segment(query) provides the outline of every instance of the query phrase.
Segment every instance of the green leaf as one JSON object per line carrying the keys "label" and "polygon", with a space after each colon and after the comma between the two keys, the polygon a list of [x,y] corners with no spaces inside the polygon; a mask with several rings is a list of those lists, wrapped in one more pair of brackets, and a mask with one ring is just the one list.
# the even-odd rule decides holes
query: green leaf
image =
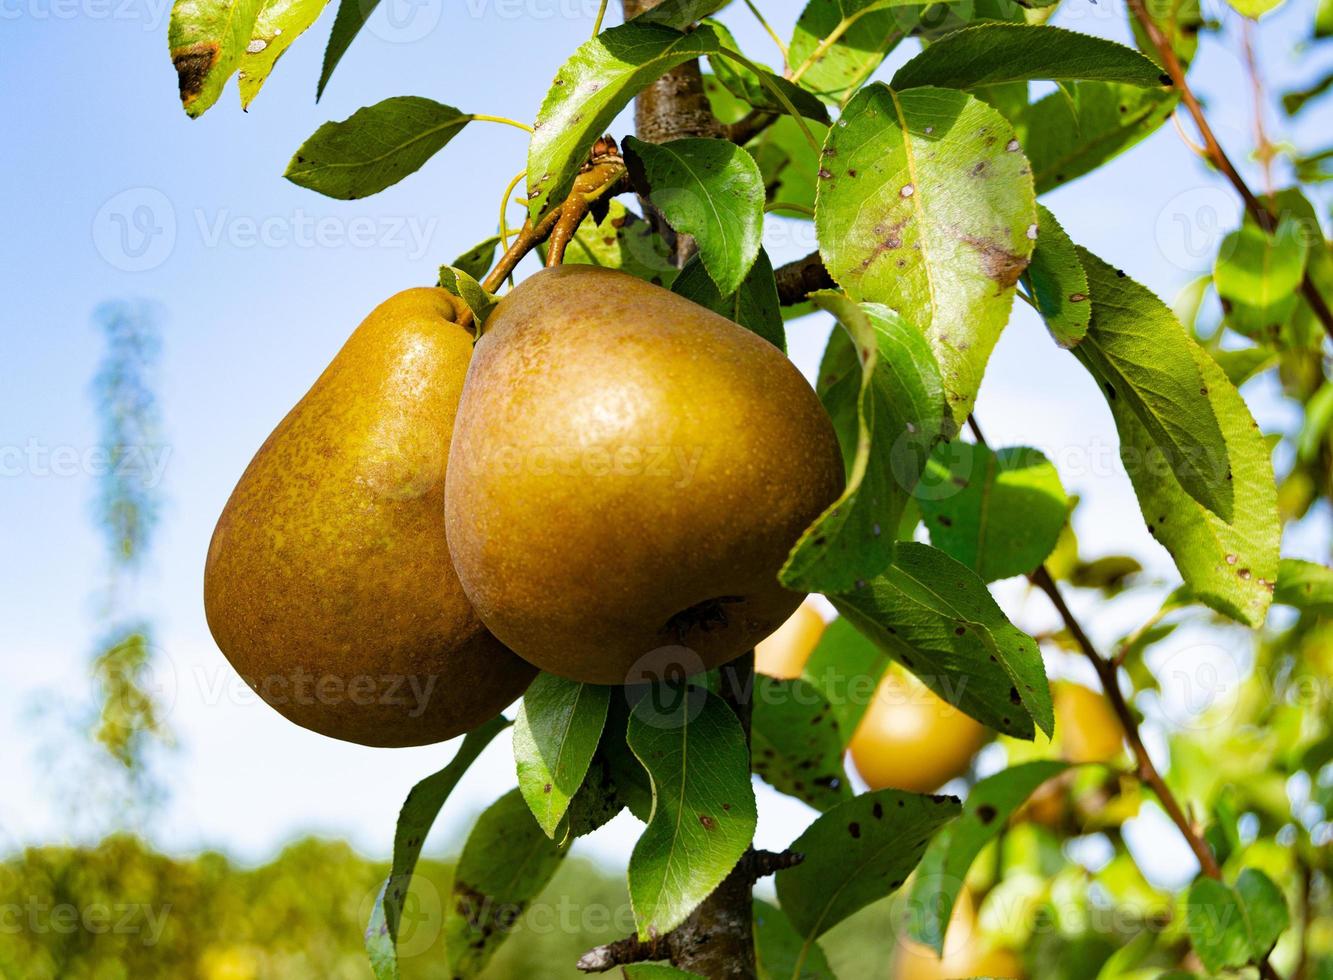
{"label": "green leaf", "polygon": [[1228,4],[1241,15],[1251,19],[1256,20],[1282,5],[1285,0],[1227,0]]}
{"label": "green leaf", "polygon": [[837,718],[823,694],[804,679],[786,680],[757,674],[752,723],[753,771],[779,791],[802,800],[818,810],[823,811],[853,795],[843,764],[843,751],[846,740],[838,728]]}
{"label": "green leaf", "polygon": [[1241,871],[1234,888],[1213,879],[1200,876],[1189,888],[1187,910],[1187,931],[1195,951],[1206,968],[1213,972],[1239,967],[1258,960],[1269,952],[1289,923],[1289,914],[1282,893],[1264,873],[1252,867]]}
{"label": "green leaf", "polygon": [[732,870],[752,840],[757,817],[744,733],[732,709],[719,697],[691,683],[683,686],[657,685],[632,709],[626,741],[653,781],[653,809],[650,819],[629,860],[629,892],[640,939],[662,934],[677,926]]}
{"label": "green leaf", "polygon": [[290,162],[284,176],[298,185],[340,200],[355,200],[380,192],[417,170],[456,135],[473,118],[455,108],[420,97],[393,97],[357,111],[343,122],[327,122],[305,141]]}
{"label": "green leaf", "polygon": [[1241,228],[1227,236],[1220,247],[1214,270],[1214,282],[1218,295],[1223,302],[1227,325],[1252,338],[1270,341],[1280,341],[1283,326],[1295,310],[1299,298],[1297,293],[1305,273],[1308,247],[1304,231],[1299,222],[1285,217],[1273,234],[1266,232],[1251,220],[1244,222]]}
{"label": "green leaf", "polygon": [[1052,213],[1042,205],[1038,203],[1038,240],[1024,277],[1032,299],[1053,337],[1060,346],[1070,348],[1080,342],[1086,334],[1091,315],[1091,305],[1088,300],[1088,280],[1074,244]]}
{"label": "green leaf", "polygon": [[538,827],[518,789],[507,792],[481,814],[468,836],[455,870],[451,899],[446,908],[443,930],[444,944],[452,978],[477,978],[498,948],[508,937],[520,913],[548,884],[566,853]]}
{"label": "green leaf", "polygon": [[1037,450],[1025,447],[1008,447],[993,451],[984,446],[958,441],[938,446],[915,495],[934,546],[972,569],[988,582],[1034,571],[1054,549],[1065,522],[1069,504],[1054,466]]}
{"label": "green leaf", "polygon": [[353,41],[379,4],[379,0],[340,0],[329,40],[326,47],[320,77],[317,85],[316,102],[320,99],[333,72]]}
{"label": "green leaf", "polygon": [[953,424],[961,424],[971,409],[990,353],[1009,316],[1016,282],[1027,266],[1037,233],[1036,205],[1028,165],[1005,119],[984,103],[959,91],[925,88],[898,93],[880,84],[871,84],[854,96],[825,143],[816,214],[820,251],[828,271],[853,299],[882,303],[912,318],[926,334],[940,367]]}
{"label": "green leaf", "polygon": [[717,36],[705,26],[686,34],[669,28],[636,20],[602,32],[581,45],[559,71],[539,110],[535,132],[529,144],[527,185],[531,218],[536,220],[565,198],[596,139],[601,136],[614,118],[640,90],[682,63],[720,50]]}
{"label": "green leaf", "polygon": [[785,330],[772,266],[766,252],[761,248],[755,261],[738,289],[730,295],[722,296],[697,255],[688,261],[672,285],[672,291],[714,311],[749,329],[785,352],[786,348]]}
{"label": "green leaf", "polygon": [[380,0],[339,0],[336,13],[333,17],[333,30],[329,35],[329,43],[324,49],[324,65],[320,69],[320,80],[315,89],[315,102],[324,98],[324,85],[328,85],[335,69],[362,29],[380,4]]}
{"label": "green leaf", "polygon": [[1214,350],[1209,352],[1234,386],[1239,387],[1253,377],[1278,363],[1278,353],[1270,348],[1259,346],[1246,348]]}
{"label": "green leaf", "polygon": [[[828,110],[822,102],[809,92],[758,64],[763,77],[748,67],[722,55],[709,55],[709,65],[717,81],[736,97],[753,107],[781,114],[787,112],[786,106],[773,94],[772,88],[779,89],[796,110],[806,117],[825,124],[830,122]],[[718,36],[722,48],[736,52],[742,51],[730,31],[718,21],[709,20],[707,24]]]}
{"label": "green leaf", "polygon": [[1011,767],[978,782],[970,791],[959,818],[935,835],[920,862],[908,904],[913,913],[908,924],[908,935],[914,940],[943,953],[945,935],[953,908],[973,862],[986,844],[998,837],[1011,816],[1038,787],[1067,768],[1067,764],[1059,761],[1040,760]]}
{"label": "green leaf", "polygon": [[172,9],[168,29],[168,43],[173,64],[177,72],[180,98],[187,115],[197,118],[215,104],[232,73],[236,71],[252,34],[260,10],[261,0],[176,0]]}
{"label": "green leaf", "polygon": [[378,896],[365,935],[365,944],[375,977],[379,980],[397,980],[399,975],[396,944],[401,917],[411,878],[426,838],[441,808],[468,769],[492,740],[510,724],[504,717],[496,717],[475,729],[466,736],[451,762],[439,771],[416,784],[407,796],[398,818],[391,871]]}
{"label": "green leaf", "polygon": [[962,89],[1008,82],[1039,79],[1057,81],[1094,80],[1158,88],[1169,81],[1159,67],[1134,49],[1106,39],[1056,27],[1021,24],[986,23],[958,29],[931,43],[897,71],[891,84],[897,91],[926,85]]}
{"label": "green leaf", "polygon": [[1333,614],[1333,569],[1311,562],[1298,559],[1282,558],[1279,563],[1276,588],[1273,601],[1318,614]]}
{"label": "green leaf", "polygon": [[924,467],[927,455],[939,436],[943,401],[938,369],[923,337],[886,306],[854,303],[838,293],[818,292],[810,297],[813,302],[836,315],[847,331],[834,333],[820,371],[819,391],[837,432],[849,473],[844,493],[801,535],[779,576],[785,586],[806,591],[844,591],[884,570],[892,560],[894,539],[903,508]]}
{"label": "green leaf", "polygon": [[[1107,265],[1082,252],[1092,287],[1093,317],[1089,335],[1074,353],[1134,343],[1135,331],[1143,336],[1136,356],[1152,361],[1155,368],[1169,361],[1171,349],[1183,341],[1194,359],[1206,397],[1223,436],[1233,496],[1233,518],[1229,523],[1191,498],[1175,477],[1156,440],[1120,391],[1108,401],[1121,438],[1121,455],[1150,531],[1170,552],[1186,584],[1197,598],[1216,610],[1254,627],[1264,622],[1277,572],[1280,532],[1270,451],[1239,393],[1208,354],[1188,339],[1163,303],[1141,286],[1117,276]],[[1174,377],[1160,383],[1171,386],[1180,379]]]}
{"label": "green leaf", "polygon": [[553,837],[575,794],[583,783],[606,722],[611,688],[575,682],[544,673],[536,678],[525,694],[515,724],[513,742],[520,790],[538,823],[548,836]]}
{"label": "green leaf", "polygon": [[848,619],[840,617],[829,624],[803,670],[802,678],[819,690],[830,704],[844,748],[848,745],[868,707],[873,703],[875,693],[890,661],[881,650],[861,633]]}
{"label": "green leaf", "polygon": [[463,272],[472,278],[478,280],[484,277],[494,263],[495,253],[502,240],[499,236],[491,236],[456,258],[450,267]]}
{"label": "green leaf", "polygon": [[263,86],[278,59],[292,43],[314,23],[330,0],[262,0],[250,39],[240,59],[238,76],[242,108],[247,108]]}
{"label": "green leaf", "polygon": [[894,563],[885,574],[852,592],[829,596],[836,608],[883,651],[906,667],[943,699],[985,725],[1011,736],[1032,739],[1037,726],[1050,735],[1054,728],[1053,710],[1041,656],[1033,639],[1016,628],[1006,617],[975,572],[938,550],[915,542],[903,542],[897,545]]}
{"label": "green leaf", "polygon": [[818,818],[789,848],[806,856],[802,863],[775,875],[780,905],[805,945],[853,913],[898,889],[921,858],[932,835],[961,812],[957,799],[949,796],[926,796],[895,790],[882,790],[861,795],[838,805]]}
{"label": "green leaf", "polygon": [[816,941],[806,945],[778,906],[761,899],[755,899],[753,905],[754,930],[758,980],[836,980],[823,951]]}
{"label": "green leaf", "polygon": [[728,0],[662,0],[664,1],[634,18],[635,23],[648,23],[659,24],[682,31],[691,24],[704,18],[727,4]]}
{"label": "green leaf", "polygon": [[439,285],[461,298],[470,310],[477,325],[484,325],[491,311],[498,303],[497,297],[487,291],[464,270],[452,267],[442,266],[439,271]]}
{"label": "green leaf", "polygon": [[1067,83],[1063,92],[1055,92],[1031,104],[1028,109],[1011,120],[1031,167],[1037,193],[1042,194],[1088,173],[1147,137],[1169,119],[1178,100],[1175,91],[1096,81]]}
{"label": "green leaf", "polygon": [[[565,264],[585,264],[620,270],[655,284],[669,288],[678,274],[665,241],[653,230],[651,225],[618,201],[611,199],[606,217],[596,223],[586,217],[567,246],[564,260]],[[544,262],[546,253],[544,244],[539,250]]]}
{"label": "green leaf", "polygon": [[1091,326],[1085,339],[1073,352],[1099,383],[1114,413],[1118,409],[1130,412],[1157,448],[1159,461],[1165,463],[1191,498],[1224,520],[1233,512],[1233,489],[1228,448],[1196,358],[1197,348],[1168,308],[1156,296],[1082,248],[1078,255],[1088,275],[1093,308]]}
{"label": "green leaf", "polygon": [[696,238],[700,259],[723,296],[737,292],[758,255],[763,222],[764,194],[763,179],[751,154],[727,140],[688,138],[655,145],[627,136],[622,144],[632,179],[651,188],[651,199],[674,230]]}
{"label": "green leaf", "polygon": [[[918,19],[919,9],[908,15],[888,9],[879,11],[845,11],[838,0],[810,0],[800,15],[789,44],[788,61],[794,69],[804,64],[824,45],[823,55],[813,62],[800,78],[800,84],[826,99],[841,101],[867,80],[887,55],[905,36]],[[827,40],[836,34],[836,38],[831,44]]]}

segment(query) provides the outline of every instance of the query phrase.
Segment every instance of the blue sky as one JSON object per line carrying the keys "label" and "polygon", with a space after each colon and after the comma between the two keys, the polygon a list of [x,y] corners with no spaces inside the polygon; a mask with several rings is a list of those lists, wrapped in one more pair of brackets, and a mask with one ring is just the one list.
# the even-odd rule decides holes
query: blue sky
{"label": "blue sky", "polygon": [[[208,637],[200,595],[204,553],[214,520],[249,457],[371,308],[401,287],[434,281],[435,268],[494,231],[500,191],[524,161],[523,133],[476,123],[419,173],[366,202],[331,202],[280,178],[295,147],[321,123],[391,95],[423,94],[468,110],[530,120],[555,69],[588,34],[597,4],[567,0],[386,0],[341,65],[319,106],[312,99],[331,11],[289,51],[248,114],[238,110],[234,84],[207,117],[191,122],[180,110],[165,42],[166,0],[0,0],[0,168],[0,351],[0,447],[89,448],[97,438],[87,387],[101,348],[90,314],[105,299],[142,296],[160,305],[165,344],[162,396],[170,445],[162,484],[170,500],[142,588],[144,609],[156,620],[178,750],[164,771],[173,795],[155,831],[159,844],[181,850],[211,845],[257,860],[300,831],[339,834],[372,853],[387,854],[398,807],[411,783],[442,765],[451,746],[389,751],[348,746],[293,727],[247,693]],[[93,596],[104,575],[101,542],[90,522],[93,478],[26,462],[0,475],[0,527],[6,561],[0,579],[0,727],[5,789],[0,801],[0,847],[64,839],[71,824],[52,799],[26,707],[44,692],[69,700],[87,692],[87,657],[97,629]],[[1041,446],[1060,466],[1068,490],[1084,496],[1077,527],[1088,554],[1128,550],[1167,575],[1170,562],[1143,530],[1127,480],[1113,464],[1116,438],[1109,414],[1085,372],[1020,308],[992,360],[977,408],[991,443]],[[1210,246],[1236,221],[1236,203],[1168,127],[1108,168],[1049,195],[1047,202],[1073,237],[1168,298],[1201,270]],[[1223,140],[1240,159],[1251,142],[1248,92],[1232,33],[1224,44],[1206,42],[1196,77]],[[1262,23],[1260,57],[1266,80],[1276,91],[1317,78],[1330,64],[1329,52],[1295,53],[1311,22],[1309,3],[1292,0]],[[441,822],[446,837],[513,782],[506,739],[487,753]],[[761,790],[761,844],[783,846],[814,816],[802,805]],[[1126,39],[1120,3],[1067,0],[1056,24]],[[829,324],[811,317],[790,326],[792,356],[808,374],[815,367]],[[1298,128],[1274,119],[1275,131],[1310,149],[1325,141],[1333,120],[1327,106],[1308,109]],[[803,254],[813,246],[807,226],[772,221],[767,240],[776,262]],[[775,63],[779,57],[740,4],[724,16],[752,56]],[[1010,582],[998,590],[1011,613],[1034,630],[1048,622],[1046,607]],[[622,859],[636,826],[624,819],[581,847],[607,859]],[[1290,417],[1262,381],[1245,391],[1266,429],[1290,424]],[[1152,602],[1148,598],[1092,622],[1103,639],[1135,624]],[[789,34],[797,3],[763,4],[779,33]],[[1314,547],[1314,533],[1288,542],[1294,554]],[[1234,646],[1242,640],[1222,633],[1206,642]]]}

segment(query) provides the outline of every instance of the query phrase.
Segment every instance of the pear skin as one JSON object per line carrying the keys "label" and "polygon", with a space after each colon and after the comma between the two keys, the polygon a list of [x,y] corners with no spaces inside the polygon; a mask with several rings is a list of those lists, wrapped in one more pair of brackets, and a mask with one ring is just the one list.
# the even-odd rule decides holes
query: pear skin
{"label": "pear skin", "polygon": [[487,632],[463,593],[451,563],[444,529],[444,489],[448,445],[474,337],[458,323],[459,303],[442,289],[416,288],[392,296],[367,317],[308,392],[266,440],[240,479],[217,524],[208,552],[204,588],[207,620],[217,644],[249,685],[284,716],[303,727],[343,740],[377,746],[421,745],[448,739],[484,723],[522,693],[536,672]]}
{"label": "pear skin", "polygon": [[780,626],[805,597],[780,586],[776,575],[800,535],[840,494],[845,476],[833,426],[811,387],[784,354],[754,333],[678,295],[618,271],[571,265],[540,271],[513,289],[490,315],[469,368],[454,434],[446,491],[446,521],[451,553],[465,592],[492,633],[523,658],[551,673],[584,682],[618,684],[696,673],[738,657]]}

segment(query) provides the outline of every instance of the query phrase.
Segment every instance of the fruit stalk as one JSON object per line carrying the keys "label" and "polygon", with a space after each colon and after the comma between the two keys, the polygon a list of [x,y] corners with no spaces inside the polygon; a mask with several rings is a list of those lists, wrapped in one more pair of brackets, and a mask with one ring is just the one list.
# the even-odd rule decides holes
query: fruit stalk
{"label": "fruit stalk", "polygon": [[[755,879],[799,858],[783,855],[781,861],[761,860],[761,855],[750,849],[723,882],[679,927],[647,944],[631,939],[589,952],[578,965],[587,972],[606,970],[627,962],[667,956],[675,967],[706,977],[751,980],[757,976],[752,919],[752,890]],[[651,143],[686,137],[719,137],[724,131],[708,105],[698,61],[691,61],[667,73],[636,98],[636,131],[639,138]],[[721,696],[733,707],[749,742],[755,658],[751,652],[721,667]],[[658,5],[662,0],[621,0],[626,21]],[[675,242],[675,261],[681,265],[693,251],[694,242],[682,235]]]}

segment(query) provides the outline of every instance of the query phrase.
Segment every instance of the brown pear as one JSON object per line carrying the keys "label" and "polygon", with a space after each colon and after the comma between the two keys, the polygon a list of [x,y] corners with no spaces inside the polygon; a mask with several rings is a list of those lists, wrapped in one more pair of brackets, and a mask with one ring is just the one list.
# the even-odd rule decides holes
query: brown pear
{"label": "brown pear", "polygon": [[615,685],[703,671],[739,656],[780,626],[804,597],[779,585],[777,574],[801,533],[838,497],[843,485],[843,463],[831,422],[810,385],[779,350],[752,332],[680,296],[615,270],[573,265],[539,271],[508,294],[491,315],[471,361],[454,435],[445,494],[449,544],[463,588],[490,630],[521,657],[549,672],[580,681]]}
{"label": "brown pear", "polygon": [[536,672],[487,632],[463,593],[450,561],[444,526],[444,489],[449,440],[474,338],[458,321],[461,306],[441,289],[417,288],[393,296],[371,312],[308,392],[267,439],[245,471],[221,515],[209,549],[205,575],[205,605],[209,626],[220,648],[245,680],[273,707],[299,725],[336,738],[376,746],[420,745],[452,738],[486,721],[522,693]]}

